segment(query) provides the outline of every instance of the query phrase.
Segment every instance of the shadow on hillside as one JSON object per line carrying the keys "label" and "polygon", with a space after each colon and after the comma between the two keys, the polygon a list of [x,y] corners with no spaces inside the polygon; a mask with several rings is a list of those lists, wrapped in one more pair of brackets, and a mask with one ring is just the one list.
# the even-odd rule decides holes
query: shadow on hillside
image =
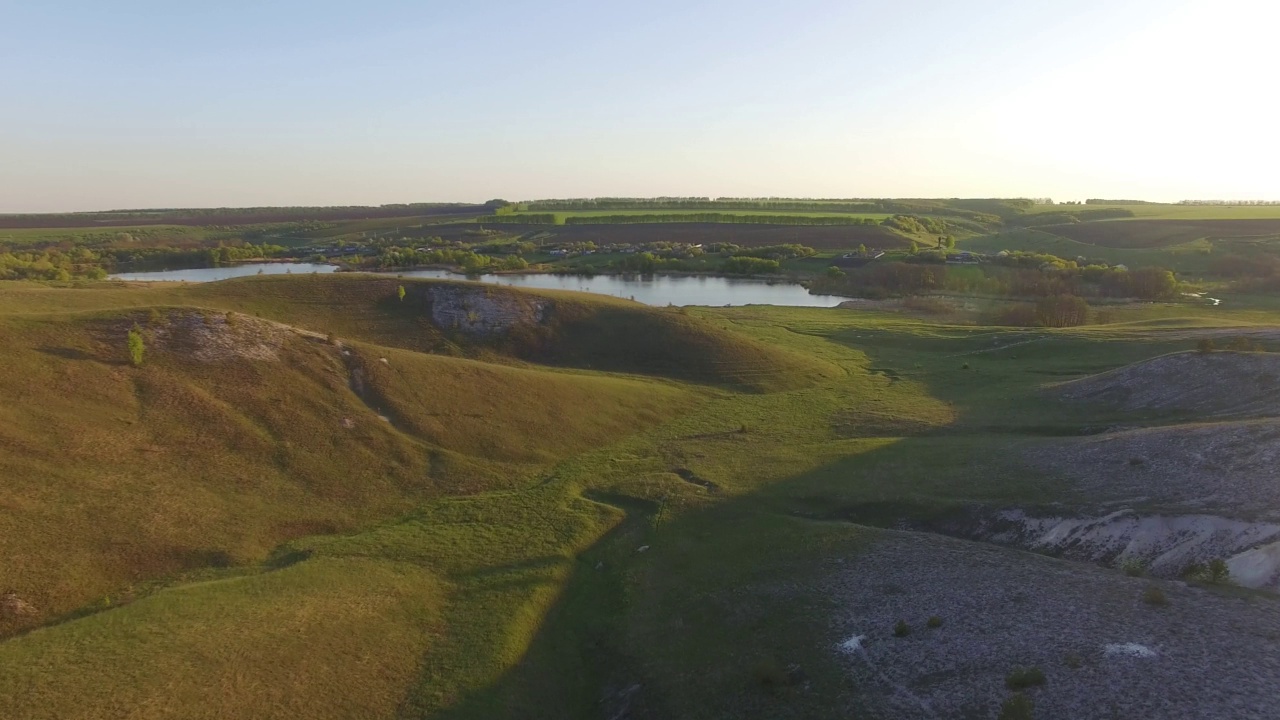
{"label": "shadow on hillside", "polygon": [[[982,479],[966,457],[979,448],[924,434],[863,454],[847,456],[822,467],[657,524],[654,504],[627,496],[592,494],[591,499],[625,507],[627,519],[577,558],[573,573],[521,660],[493,684],[466,694],[456,705],[428,716],[434,719],[531,718],[825,717],[851,697],[847,676],[829,645],[833,610],[822,589],[825,578],[867,541],[867,525],[893,527],[908,519],[912,525],[949,521],[973,501],[973,496],[1017,497],[1019,478]],[[942,470],[921,484],[910,481],[909,462],[934,454],[959,472],[948,477]],[[1028,489],[1028,505],[1039,494]],[[708,660],[685,660],[693,653]]]}
{"label": "shadow on hillside", "polygon": [[124,361],[101,360],[96,356],[80,349],[59,347],[44,346],[36,349],[41,353],[62,359],[76,361],[96,360],[108,364],[125,364]]}
{"label": "shadow on hillside", "polygon": [[[831,647],[836,606],[824,588],[844,560],[866,546],[878,527],[941,527],[954,523],[973,507],[1015,506],[1033,508],[1063,497],[1066,487],[1020,466],[1011,445],[1037,436],[1023,419],[1052,411],[1046,404],[1024,407],[1039,381],[1028,375],[1008,385],[1001,363],[940,355],[926,372],[913,364],[912,353],[876,340],[849,345],[868,354],[872,368],[893,370],[891,381],[919,381],[929,395],[957,405],[957,418],[944,427],[900,426],[903,438],[847,454],[822,466],[688,512],[659,525],[652,505],[627,496],[592,494],[591,499],[623,507],[628,518],[578,558],[574,573],[520,661],[492,684],[466,694],[458,703],[429,717],[456,720],[475,718],[611,718],[819,717],[846,716],[858,701],[847,671]],[[1050,347],[1042,352],[1065,373],[1082,374],[1098,371]],[[995,394],[972,416],[968,403],[985,394]],[[1004,422],[1002,433],[991,433],[991,422]],[[708,499],[706,491],[691,487],[686,490]],[[714,434],[683,439],[689,441],[714,439]]]}

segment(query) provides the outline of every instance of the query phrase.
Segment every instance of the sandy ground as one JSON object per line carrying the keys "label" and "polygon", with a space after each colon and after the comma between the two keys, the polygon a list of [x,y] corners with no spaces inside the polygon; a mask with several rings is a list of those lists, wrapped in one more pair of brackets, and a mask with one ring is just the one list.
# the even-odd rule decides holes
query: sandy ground
{"label": "sandy ground", "polygon": [[1168,355],[1060,385],[1054,390],[1063,400],[1100,402],[1125,412],[1174,412],[1193,413],[1200,419],[1229,416],[1244,417],[1270,416],[1280,414],[1280,353],[1228,352],[1198,353],[1186,352]]}
{"label": "sandy ground", "polygon": [[1184,512],[1209,512],[1251,518],[1280,519],[1280,482],[1276,482],[1276,468],[1280,466],[1280,420],[1179,425],[1118,432],[1084,438],[1074,438],[1030,448],[1023,456],[1036,469],[1066,478],[1080,496],[1094,499],[1147,504]]}
{"label": "sandy ground", "polygon": [[[1038,720],[1086,720],[1094,718],[1227,719],[1276,718],[1280,708],[1280,598],[1242,591],[1197,588],[1180,583],[1127,577],[1122,573],[985,544],[910,532],[886,531],[872,547],[857,557],[837,561],[826,592],[844,609],[832,619],[830,651],[844,662],[858,689],[847,716],[879,718],[994,718],[1010,692],[1005,686],[1006,675],[1017,667],[1037,667],[1045,673],[1046,684],[1029,690]],[[1169,601],[1163,608],[1143,602],[1143,591],[1154,582]],[[901,618],[912,626],[908,637],[894,637],[893,628]],[[936,614],[944,623],[939,629],[926,629],[926,619]]]}

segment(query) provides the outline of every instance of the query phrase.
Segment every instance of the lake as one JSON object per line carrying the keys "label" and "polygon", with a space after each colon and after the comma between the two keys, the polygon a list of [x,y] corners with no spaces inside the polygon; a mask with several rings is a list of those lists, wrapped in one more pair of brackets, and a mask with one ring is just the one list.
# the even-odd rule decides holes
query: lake
{"label": "lake", "polygon": [[260,274],[286,274],[331,273],[337,270],[335,265],[304,263],[253,263],[210,268],[116,273],[111,275],[110,279],[133,281],[171,281],[208,282]]}
{"label": "lake", "polygon": [[[811,294],[803,286],[788,282],[701,276],[631,276],[601,275],[591,276],[544,274],[484,275],[469,278],[443,270],[413,270],[395,274],[407,277],[465,280],[516,287],[587,292],[632,299],[651,306],[688,305],[714,306],[758,304],[807,307],[834,307],[849,298]],[[333,272],[336,266],[302,263],[258,263],[214,268],[113,274],[112,279],[139,281],[174,281],[205,282],[261,274]]]}

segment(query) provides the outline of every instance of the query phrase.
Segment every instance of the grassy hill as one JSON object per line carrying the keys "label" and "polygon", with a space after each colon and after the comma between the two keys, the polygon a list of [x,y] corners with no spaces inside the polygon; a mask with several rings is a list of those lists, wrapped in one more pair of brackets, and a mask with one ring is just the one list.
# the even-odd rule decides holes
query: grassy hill
{"label": "grassy hill", "polygon": [[[297,277],[263,276],[170,290],[170,297],[183,302],[228,309],[330,332],[340,336],[404,349],[502,361],[519,360],[566,367],[661,376],[680,380],[765,391],[805,386],[835,373],[835,369],[793,352],[721,330],[677,309],[659,309],[616,298],[550,291],[532,291],[467,283],[342,274]],[[407,290],[403,302],[396,295],[400,285]]]}
{"label": "grassy hill", "polygon": [[[94,604],[146,592],[147,584],[166,577],[262,561],[280,543],[300,535],[339,532],[398,515],[430,497],[518,486],[563,457],[688,411],[699,399],[678,385],[560,371],[515,368],[367,345],[340,347],[314,333],[235,313],[169,307],[140,311],[7,318],[0,325],[6,352],[0,362],[0,390],[9,401],[0,412],[0,472],[10,479],[0,525],[0,555],[9,558],[4,582],[20,591],[28,611],[0,618],[0,634],[27,628]],[[143,366],[130,366],[124,336],[136,323],[147,340]]]}

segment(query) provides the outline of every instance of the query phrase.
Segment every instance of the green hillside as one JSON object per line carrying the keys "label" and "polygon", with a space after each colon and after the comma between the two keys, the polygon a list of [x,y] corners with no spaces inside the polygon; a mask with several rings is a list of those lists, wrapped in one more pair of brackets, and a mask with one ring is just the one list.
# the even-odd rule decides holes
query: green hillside
{"label": "green hillside", "polygon": [[[551,291],[531,291],[466,283],[346,274],[295,276],[263,276],[169,290],[176,301],[223,308],[334,333],[338,336],[410,350],[502,361],[516,360],[592,370],[657,375],[681,380],[767,391],[804,386],[832,375],[836,369],[795,353],[723,331],[678,309],[657,309],[617,298]],[[400,285],[407,290],[403,301],[397,298]]]}
{"label": "green hillside", "polygon": [[[579,373],[515,368],[360,344],[346,349],[320,335],[247,316],[206,310],[166,309],[65,317],[13,317],[0,323],[6,353],[0,360],[0,390],[9,400],[0,412],[0,473],[9,478],[6,513],[0,514],[0,555],[10,558],[4,582],[20,588],[32,611],[0,619],[0,634],[24,628],[91,606],[146,592],[149,582],[190,572],[261,562],[281,542],[300,535],[339,532],[404,513],[428,497],[519,486],[559,459],[690,410],[698,396],[678,386]],[[139,326],[146,348],[142,367],[131,367],[124,340],[129,328]]]}
{"label": "green hillside", "polygon": [[[883,681],[839,648],[855,631],[914,692],[979,692],[985,707],[998,707],[1024,646],[958,656],[948,633],[971,633],[995,643],[1037,632],[1073,639],[1078,617],[1120,618],[1162,648],[1204,647],[1203,633],[1172,634],[1192,616],[1221,617],[1271,605],[1239,589],[1187,588],[1163,576],[1137,579],[1088,562],[1070,563],[948,535],[987,512],[1108,513],[1140,496],[1144,512],[1186,511],[1124,452],[1155,441],[1108,431],[1119,422],[1170,423],[1173,414],[1135,415],[1088,399],[1122,381],[1130,393],[1183,397],[1170,382],[1209,399],[1232,387],[1195,368],[1238,365],[1236,354],[1167,355],[1245,333],[1274,351],[1273,315],[1207,307],[1129,308],[1126,322],[1060,330],[951,325],[878,309],[740,307],[664,310],[603,298],[355,275],[250,279],[196,286],[0,286],[0,478],[0,556],[6,560],[0,604],[0,708],[24,718],[696,718],[893,716]],[[1110,691],[1111,665],[1073,674],[1057,646],[1033,660],[1074,697]],[[1138,599],[1147,585],[1167,592],[1172,607],[1151,610]],[[140,367],[131,363],[125,337],[136,324],[146,347]],[[1077,473],[1068,454],[1079,446],[1097,456],[1088,474]],[[1060,607],[1054,577],[1089,589]],[[1107,385],[1083,399],[1065,398],[1078,379]],[[1115,628],[1088,628],[1090,646],[1114,641]],[[1187,371],[1159,373],[1164,357],[1187,358]],[[929,670],[942,660],[957,663],[962,680]],[[1259,352],[1249,367],[1270,373],[1269,353]]]}

